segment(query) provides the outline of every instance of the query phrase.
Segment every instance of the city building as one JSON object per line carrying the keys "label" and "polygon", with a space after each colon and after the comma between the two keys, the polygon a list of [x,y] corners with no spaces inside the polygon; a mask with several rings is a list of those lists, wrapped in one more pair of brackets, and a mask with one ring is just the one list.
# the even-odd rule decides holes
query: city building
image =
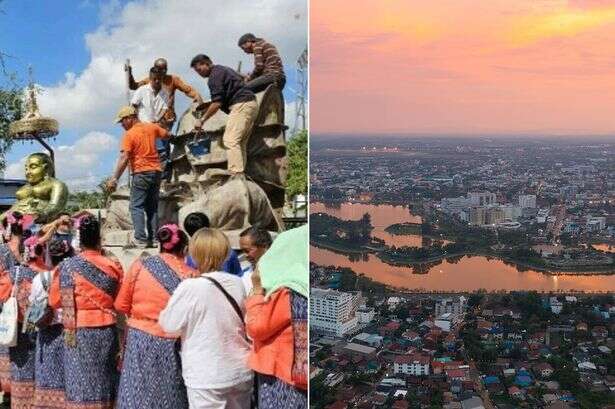
{"label": "city building", "polygon": [[425,376],[429,375],[430,364],[430,360],[429,356],[421,354],[413,354],[409,355],[404,355],[396,356],[394,362],[394,374],[400,374],[416,376]]}
{"label": "city building", "polygon": [[486,225],[495,225],[499,223],[505,219],[504,213],[502,209],[498,206],[494,206],[486,209],[484,223]]}
{"label": "city building", "polygon": [[486,212],[486,208],[484,207],[479,206],[475,206],[470,208],[469,215],[469,220],[470,224],[474,225],[481,226],[485,224]]}
{"label": "city building", "polygon": [[372,308],[365,307],[361,307],[357,309],[356,315],[358,319],[359,324],[369,324],[374,318],[376,313],[374,309]]}
{"label": "city building", "polygon": [[463,296],[460,296],[456,298],[447,298],[437,301],[435,305],[435,316],[440,317],[445,314],[451,313],[457,316],[464,316],[467,306],[467,298]]}
{"label": "city building", "polygon": [[489,192],[469,192],[467,195],[470,200],[470,204],[474,206],[485,206],[494,205],[497,203],[496,194]]}
{"label": "city building", "polygon": [[462,315],[458,314],[450,313],[444,313],[434,320],[434,325],[440,329],[445,332],[450,332],[453,327],[460,321]]}
{"label": "city building", "polygon": [[311,288],[310,297],[310,327],[313,331],[327,335],[341,337],[356,330],[358,323],[355,295],[353,294],[330,289]]}
{"label": "city building", "polygon": [[518,199],[519,203],[519,207],[524,208],[536,208],[536,195],[520,195]]}

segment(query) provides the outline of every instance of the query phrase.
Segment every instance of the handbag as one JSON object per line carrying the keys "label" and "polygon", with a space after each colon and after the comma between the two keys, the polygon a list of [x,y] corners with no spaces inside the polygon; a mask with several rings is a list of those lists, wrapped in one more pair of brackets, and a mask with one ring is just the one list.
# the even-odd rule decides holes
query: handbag
{"label": "handbag", "polygon": [[19,265],[16,268],[16,275],[11,294],[8,300],[3,305],[2,310],[0,313],[0,345],[8,347],[13,347],[17,345],[18,319],[18,304],[16,296],[17,288],[19,280]]}
{"label": "handbag", "polygon": [[24,331],[30,331],[47,327],[51,324],[53,317],[53,312],[48,302],[48,293],[50,285],[50,272],[46,271],[41,273],[41,282],[46,296],[38,298],[29,306],[25,316],[26,326],[24,326]]}
{"label": "handbag", "polygon": [[[219,282],[211,277],[204,276],[202,275],[201,277],[206,279],[212,283],[225,297],[228,301],[240,319],[243,325],[245,326],[245,321],[243,313],[240,307],[237,302],[224,288]],[[253,380],[253,392],[251,398],[251,409],[258,409],[258,395],[258,374],[255,372]],[[249,343],[250,341],[246,335],[246,339]]]}

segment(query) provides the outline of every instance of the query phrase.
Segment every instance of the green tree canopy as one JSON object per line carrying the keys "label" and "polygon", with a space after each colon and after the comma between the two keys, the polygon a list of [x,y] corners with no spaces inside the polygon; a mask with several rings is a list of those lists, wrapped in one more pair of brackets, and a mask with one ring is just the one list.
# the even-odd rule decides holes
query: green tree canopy
{"label": "green tree canopy", "polygon": [[287,188],[286,192],[289,198],[299,194],[307,194],[308,178],[307,160],[308,152],[308,135],[307,130],[302,130],[291,138],[288,143],[287,148],[289,164],[289,173],[287,183]]}
{"label": "green tree canopy", "polygon": [[8,134],[8,129],[10,123],[21,118],[22,110],[22,92],[17,86],[13,77],[3,72],[5,80],[0,83],[0,171],[3,171],[6,167],[5,155],[12,144],[12,140]]}

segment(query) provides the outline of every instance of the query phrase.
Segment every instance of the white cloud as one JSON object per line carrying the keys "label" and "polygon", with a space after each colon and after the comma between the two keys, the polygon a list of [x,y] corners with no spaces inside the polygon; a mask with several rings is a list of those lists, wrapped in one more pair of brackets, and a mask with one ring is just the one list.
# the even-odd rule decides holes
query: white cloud
{"label": "white cloud", "polygon": [[126,58],[130,58],[136,77],[144,76],[155,58],[163,56],[169,60],[169,72],[177,74],[206,94],[206,83],[188,68],[191,58],[198,53],[206,53],[217,63],[235,67],[241,59],[244,73],[252,68],[252,57],[243,53],[236,45],[237,38],[248,30],[269,40],[277,46],[287,66],[293,67],[295,61],[307,44],[307,0],[264,0],[248,2],[237,0],[228,0],[223,3],[199,0],[151,0],[130,3],[120,7],[118,2],[112,2],[101,10],[101,26],[94,32],[86,35],[86,44],[91,56],[91,61],[84,71],[78,74],[67,72],[64,81],[54,86],[44,88],[39,100],[43,114],[52,116],[59,120],[62,127],[84,131],[112,126],[113,118],[118,107],[126,102],[126,91],[123,64]]}
{"label": "white cloud", "polygon": [[[74,145],[61,145],[55,149],[55,154],[56,162],[62,166],[56,166],[57,178],[67,183],[70,190],[86,190],[94,188],[106,175],[105,170],[101,167],[104,163],[103,159],[105,155],[118,150],[118,142],[116,138],[104,132],[90,132],[75,141]],[[5,177],[23,179],[24,177],[25,156],[18,161],[9,164],[5,171]]]}

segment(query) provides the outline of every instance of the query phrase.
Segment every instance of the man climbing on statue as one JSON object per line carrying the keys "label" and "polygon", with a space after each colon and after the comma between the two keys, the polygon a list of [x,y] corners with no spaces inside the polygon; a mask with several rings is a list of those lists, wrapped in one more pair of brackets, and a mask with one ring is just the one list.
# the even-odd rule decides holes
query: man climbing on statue
{"label": "man climbing on statue", "polygon": [[240,175],[244,174],[247,158],[247,145],[250,134],[258,113],[258,107],[254,93],[245,86],[243,79],[237,72],[228,67],[220,65],[214,65],[211,59],[202,53],[192,59],[191,66],[201,77],[208,78],[208,85],[211,97],[211,101],[202,117],[194,124],[197,130],[201,129],[204,123],[220,110],[229,115],[223,136],[222,141],[227,153],[228,171],[233,175]]}
{"label": "man climbing on statue", "polygon": [[153,123],[140,122],[136,110],[132,105],[121,108],[116,118],[116,122],[121,124],[126,131],[121,142],[120,156],[114,173],[107,183],[107,188],[113,192],[126,167],[130,166],[132,173],[132,180],[130,194],[130,210],[134,231],[134,247],[143,248],[153,246],[154,235],[158,229],[158,209],[161,178],[161,166],[156,146],[156,140],[161,139],[167,140],[171,137],[169,131]]}
{"label": "man climbing on statue", "polygon": [[[169,96],[167,103],[167,109],[164,113],[163,118],[163,122],[167,125],[167,129],[171,130],[173,125],[176,120],[176,114],[174,108],[174,102],[176,89],[180,91],[193,100],[195,104],[199,105],[204,102],[198,91],[185,82],[178,76],[167,73],[167,61],[163,58],[159,58],[155,60],[153,67],[159,70],[162,76],[161,81],[162,86],[167,92]],[[125,68],[129,74],[129,89],[136,90],[140,87],[147,84],[151,81],[150,77],[145,78],[137,82],[134,79],[131,66],[127,65]]]}
{"label": "man climbing on statue", "polygon": [[[167,74],[168,64],[165,58],[156,59],[148,77],[136,82],[132,74],[132,67],[126,64],[125,69],[128,73],[129,83],[129,89],[136,90],[130,104],[137,106],[140,122],[154,122],[171,131],[177,118],[174,106],[175,94],[176,90],[181,91],[197,105],[201,105],[203,100],[198,91],[183,81],[179,76]],[[163,169],[162,181],[170,181],[171,175],[170,152],[170,146],[167,141],[159,140],[157,143],[159,154]]]}
{"label": "man climbing on statue", "polygon": [[278,87],[280,91],[284,88],[286,81],[282,60],[275,46],[261,38],[257,38],[254,34],[248,33],[241,36],[238,41],[238,45],[245,53],[254,55],[254,68],[251,74],[246,77],[246,87],[256,93],[265,90],[269,85],[274,84]]}

